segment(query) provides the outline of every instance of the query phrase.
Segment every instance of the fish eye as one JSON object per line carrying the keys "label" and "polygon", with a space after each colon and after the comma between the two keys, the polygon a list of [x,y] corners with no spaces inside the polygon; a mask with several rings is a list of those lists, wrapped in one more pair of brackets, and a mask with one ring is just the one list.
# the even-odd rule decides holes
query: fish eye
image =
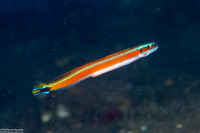
{"label": "fish eye", "polygon": [[142,53],[142,51],[144,50],[140,49],[140,53]]}

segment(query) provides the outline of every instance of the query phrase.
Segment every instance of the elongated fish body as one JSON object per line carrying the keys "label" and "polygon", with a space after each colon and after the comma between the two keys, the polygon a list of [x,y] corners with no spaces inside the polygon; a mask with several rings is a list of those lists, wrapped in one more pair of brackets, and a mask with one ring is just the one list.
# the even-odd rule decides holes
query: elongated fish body
{"label": "elongated fish body", "polygon": [[114,70],[121,67],[129,64],[136,60],[147,56],[152,53],[158,49],[158,45],[156,43],[152,42],[153,43],[149,43],[136,46],[132,48],[129,48],[113,54],[107,56],[94,61],[73,69],[59,77],[51,83],[47,84],[42,83],[37,86],[35,86],[32,92],[34,95],[40,99],[42,99],[51,91],[58,90],[62,88],[69,88],[74,85],[87,78],[92,77],[96,77],[107,72]]}

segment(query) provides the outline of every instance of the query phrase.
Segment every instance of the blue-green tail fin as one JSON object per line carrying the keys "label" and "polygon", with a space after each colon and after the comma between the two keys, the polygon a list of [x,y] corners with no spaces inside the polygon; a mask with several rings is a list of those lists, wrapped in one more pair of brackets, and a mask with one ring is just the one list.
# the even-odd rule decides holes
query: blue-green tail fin
{"label": "blue-green tail fin", "polygon": [[35,88],[32,90],[32,92],[34,95],[35,96],[40,100],[44,99],[44,98],[48,93],[49,95],[50,89],[50,87],[47,87],[47,84],[41,83],[38,85],[33,87]]}

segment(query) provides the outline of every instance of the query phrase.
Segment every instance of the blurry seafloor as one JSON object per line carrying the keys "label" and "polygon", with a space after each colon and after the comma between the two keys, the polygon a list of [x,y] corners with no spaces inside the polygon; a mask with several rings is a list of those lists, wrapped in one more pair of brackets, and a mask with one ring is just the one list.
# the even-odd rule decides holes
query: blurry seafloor
{"label": "blurry seafloor", "polygon": [[[21,0],[17,2],[13,0],[6,1],[0,1],[0,42],[1,50],[0,55],[1,59],[0,80],[1,85],[0,92],[0,129],[23,128],[25,133],[139,133],[143,132],[154,133],[196,133],[200,132],[200,103],[199,99],[200,95],[200,59],[200,0],[189,1],[177,0],[179,1],[155,0],[112,0],[108,1],[104,0],[100,1],[80,0],[55,0],[33,1]],[[50,82],[58,76],[76,67],[115,52],[143,43],[154,41],[159,44],[159,48],[156,52],[149,56],[122,68],[105,74],[98,77],[88,79],[67,90],[58,91],[52,93],[43,100],[39,101],[31,94],[32,86],[41,81],[46,82]]]}

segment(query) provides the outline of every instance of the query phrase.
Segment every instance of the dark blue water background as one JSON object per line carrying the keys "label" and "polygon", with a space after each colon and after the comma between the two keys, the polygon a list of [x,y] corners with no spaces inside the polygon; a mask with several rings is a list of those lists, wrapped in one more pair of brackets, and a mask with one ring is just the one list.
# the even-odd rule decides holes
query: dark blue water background
{"label": "dark blue water background", "polygon": [[[24,132],[34,133],[39,132],[47,133],[71,132],[75,133],[84,132],[103,132],[110,133],[143,132],[144,130],[148,132],[158,132],[158,131],[175,133],[176,132],[196,132],[200,130],[198,121],[200,117],[199,99],[200,93],[200,51],[200,0],[195,0],[191,1],[185,0],[101,0],[45,0],[41,1],[37,0],[6,0],[0,2],[0,56],[1,60],[0,71],[0,129],[10,128],[17,128],[24,129]],[[31,93],[33,86],[42,81],[46,83],[50,82],[58,76],[76,67],[115,52],[143,43],[153,41],[159,44],[159,49],[153,54],[130,65],[98,77],[85,80],[79,84],[67,90],[51,93],[47,98],[42,101],[38,101]],[[57,117],[57,111],[60,105],[64,107],[70,115],[62,119]],[[43,115],[50,113],[51,119],[46,122],[42,121]]]}

